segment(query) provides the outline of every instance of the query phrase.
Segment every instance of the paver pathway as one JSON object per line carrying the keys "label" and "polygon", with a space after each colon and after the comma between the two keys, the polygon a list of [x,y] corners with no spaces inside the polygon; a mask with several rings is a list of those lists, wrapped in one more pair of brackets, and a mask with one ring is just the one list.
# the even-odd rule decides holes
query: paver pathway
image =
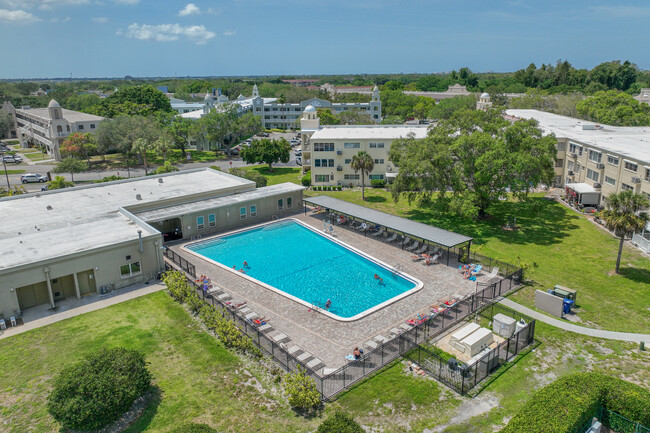
{"label": "paver pathway", "polygon": [[540,313],[533,310],[508,299],[506,298],[500,301],[501,304],[540,321],[559,328],[584,335],[600,338],[623,341],[634,342],[644,342],[650,345],[650,334],[630,333],[610,331],[590,328],[575,325]]}

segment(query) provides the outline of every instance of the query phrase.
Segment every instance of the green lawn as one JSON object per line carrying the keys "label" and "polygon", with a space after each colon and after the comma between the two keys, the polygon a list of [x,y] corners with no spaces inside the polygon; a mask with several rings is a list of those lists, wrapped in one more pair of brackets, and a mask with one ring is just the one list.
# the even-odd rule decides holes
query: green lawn
{"label": "green lawn", "polygon": [[[534,306],[534,289],[545,290],[559,284],[578,290],[577,299],[578,313],[583,325],[599,327],[610,330],[632,332],[650,332],[650,261],[637,250],[626,246],[623,253],[621,275],[613,274],[618,246],[618,241],[587,219],[558,203],[545,200],[540,194],[532,198],[529,203],[511,201],[498,203],[489,210],[491,216],[488,220],[479,221],[437,211],[432,208],[419,208],[414,204],[410,206],[404,198],[395,204],[388,191],[366,188],[366,202],[362,202],[360,190],[346,190],[339,192],[308,192],[309,195],[325,194],[474,237],[473,250],[487,256],[527,267],[526,278],[532,282],[513,296],[514,300],[530,307]],[[502,227],[512,216],[517,218],[518,231],[504,231]]]}
{"label": "green lawn", "polygon": [[26,170],[6,170],[6,173],[4,170],[0,170],[0,175],[10,174],[22,174],[26,172]]}
{"label": "green lawn", "polygon": [[273,167],[273,171],[269,171],[268,165],[258,165],[254,166],[242,167],[246,170],[254,170],[268,178],[268,186],[288,182],[292,182],[301,185],[302,174],[301,173],[301,168],[287,167]]}
{"label": "green lawn", "polygon": [[50,156],[41,152],[38,152],[34,153],[24,153],[23,155],[28,158],[32,161],[40,161],[48,159],[52,159]]}

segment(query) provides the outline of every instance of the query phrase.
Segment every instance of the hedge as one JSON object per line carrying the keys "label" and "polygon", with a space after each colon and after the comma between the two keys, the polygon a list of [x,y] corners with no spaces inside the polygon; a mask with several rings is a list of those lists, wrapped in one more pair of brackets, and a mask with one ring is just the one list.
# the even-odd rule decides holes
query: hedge
{"label": "hedge", "polygon": [[[633,421],[650,427],[650,392],[634,384],[616,378],[594,373],[578,373],[561,378],[537,392],[517,415],[513,417],[501,433],[521,433],[538,432],[571,433],[576,432],[582,427],[593,417],[600,406],[617,413]],[[607,426],[607,420],[603,423]]]}
{"label": "hedge", "polygon": [[318,428],[316,433],[365,433],[364,429],[349,415],[338,410],[335,413],[322,422]]}

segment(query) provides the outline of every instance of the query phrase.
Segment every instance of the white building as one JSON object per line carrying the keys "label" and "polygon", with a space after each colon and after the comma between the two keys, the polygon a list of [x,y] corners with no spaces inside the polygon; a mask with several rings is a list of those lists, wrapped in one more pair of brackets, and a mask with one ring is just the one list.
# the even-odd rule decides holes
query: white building
{"label": "white building", "polygon": [[376,124],[381,121],[381,104],[379,90],[375,85],[370,102],[364,103],[333,103],[324,99],[315,98],[297,103],[279,103],[276,98],[261,98],[256,84],[253,89],[252,97],[248,98],[241,95],[235,100],[231,101],[219,92],[214,92],[206,94],[202,109],[182,114],[182,117],[195,119],[201,117],[215,109],[223,109],[224,105],[229,103],[237,105],[238,114],[242,115],[251,112],[261,118],[263,127],[267,129],[275,128],[284,130],[296,128],[296,124],[302,113],[307,106],[328,109],[334,114],[338,114],[348,111],[358,111],[368,114]]}
{"label": "white building", "polygon": [[621,127],[598,124],[536,110],[512,110],[505,111],[510,115],[518,118],[535,119],[545,134],[554,134],[557,139],[557,154],[555,164],[555,175],[554,187],[567,187],[577,194],[576,200],[580,200],[580,194],[598,203],[576,203],[586,205],[604,205],[603,199],[612,193],[627,190],[645,194],[650,198],[650,127]]}
{"label": "white building", "polygon": [[[98,116],[74,111],[61,108],[57,101],[51,100],[47,108],[34,108],[24,107],[20,109],[14,109],[17,135],[22,147],[44,146],[49,156],[57,160],[61,159],[59,148],[69,135],[76,132],[84,133],[95,132],[97,125],[105,118]],[[4,103],[3,109],[13,110],[13,105]]]}
{"label": "white building", "polygon": [[303,172],[311,170],[311,177],[312,185],[328,185],[357,186],[361,185],[361,173],[353,170],[350,165],[353,156],[360,151],[366,151],[374,159],[374,167],[371,173],[367,174],[368,178],[364,180],[365,185],[369,185],[372,179],[384,180],[395,174],[397,170],[388,159],[389,151],[393,141],[412,137],[417,139],[427,137],[428,125],[363,125],[347,126],[333,125],[321,126],[316,109],[311,106],[305,108],[301,122],[301,141]]}

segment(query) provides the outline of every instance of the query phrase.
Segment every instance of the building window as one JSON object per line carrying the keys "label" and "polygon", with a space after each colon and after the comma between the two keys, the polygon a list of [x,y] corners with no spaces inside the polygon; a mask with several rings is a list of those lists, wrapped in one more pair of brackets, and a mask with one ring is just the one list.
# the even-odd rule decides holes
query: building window
{"label": "building window", "polygon": [[95,124],[90,124],[90,129],[95,129]]}
{"label": "building window", "polygon": [[314,143],[314,151],[334,151],[334,143]]}
{"label": "building window", "polygon": [[328,182],[329,180],[329,175],[315,175],[315,182]]}
{"label": "building window", "polygon": [[202,216],[200,216],[196,218],[197,224],[197,230],[202,230],[205,228],[204,221],[204,217]]}
{"label": "building window", "polygon": [[345,160],[345,164],[349,164],[351,163],[351,159],[350,158],[346,158]]}
{"label": "building window", "polygon": [[624,183],[622,183],[621,186],[622,190],[634,190],[634,187]]}
{"label": "building window", "polygon": [[215,227],[216,225],[216,216],[213,212],[213,214],[209,214],[208,217],[209,227]]}
{"label": "building window", "polygon": [[314,166],[316,167],[320,167],[321,165],[321,160],[319,159],[315,159],[314,162]]}
{"label": "building window", "polygon": [[329,159],[328,162],[329,167],[334,167],[334,159]]}
{"label": "building window", "polygon": [[84,129],[84,125],[78,125],[78,130],[83,130]]}
{"label": "building window", "polygon": [[605,183],[609,184],[613,186],[615,186],[616,182],[617,181],[613,178],[606,176],[605,177]]}
{"label": "building window", "polygon": [[618,166],[619,164],[619,158],[615,156],[611,155],[607,155],[607,163],[613,165]]}
{"label": "building window", "polygon": [[589,150],[589,160],[600,164],[602,156],[601,152],[596,151],[592,150]]}
{"label": "building window", "polygon": [[380,175],[382,174],[378,175],[370,175],[369,177],[371,180],[376,179],[382,180],[384,179],[384,175]]}
{"label": "building window", "polygon": [[141,273],[141,269],[140,262],[136,262],[132,263],[120,266],[120,271],[122,279],[123,278],[127,278]]}
{"label": "building window", "polygon": [[384,148],[384,143],[369,143],[369,148]]}
{"label": "building window", "polygon": [[567,164],[567,169],[571,171],[573,170],[574,166],[574,165],[573,161],[568,161]]}
{"label": "building window", "polygon": [[569,151],[572,153],[574,153],[580,156],[582,156],[583,148],[582,146],[574,143],[570,143],[569,147]]}
{"label": "building window", "polygon": [[360,143],[344,143],[344,148],[360,148]]}
{"label": "building window", "polygon": [[384,159],[375,159],[374,162],[376,164],[384,164]]}
{"label": "building window", "polygon": [[277,204],[278,202],[278,210],[280,211],[284,209],[284,204],[283,199],[278,199]]}
{"label": "building window", "polygon": [[564,159],[556,159],[555,163],[555,167],[563,167],[564,165]]}
{"label": "building window", "polygon": [[625,160],[624,168],[627,170],[634,172],[636,172],[638,167],[639,166],[635,163],[630,161]]}
{"label": "building window", "polygon": [[566,149],[566,143],[564,142],[557,142],[556,145],[557,150],[560,151],[565,151]]}
{"label": "building window", "polygon": [[589,169],[587,169],[587,173],[586,177],[591,180],[595,182],[598,182],[599,178],[599,173],[593,170]]}
{"label": "building window", "polygon": [[247,209],[245,206],[240,208],[240,219],[242,219],[242,220],[247,218]]}
{"label": "building window", "polygon": [[360,175],[358,174],[345,174],[344,177],[345,180],[358,180],[360,179]]}
{"label": "building window", "polygon": [[292,208],[292,197],[288,197],[286,200],[287,206],[287,208]]}
{"label": "building window", "polygon": [[576,162],[575,165],[575,173],[578,174],[579,174],[580,168],[581,170],[581,166],[580,164]]}
{"label": "building window", "polygon": [[645,170],[645,175],[644,179],[646,182],[650,182],[650,168],[646,167]]}
{"label": "building window", "polygon": [[256,209],[256,205],[251,205],[250,208],[250,215],[251,217],[255,217],[257,216]]}

